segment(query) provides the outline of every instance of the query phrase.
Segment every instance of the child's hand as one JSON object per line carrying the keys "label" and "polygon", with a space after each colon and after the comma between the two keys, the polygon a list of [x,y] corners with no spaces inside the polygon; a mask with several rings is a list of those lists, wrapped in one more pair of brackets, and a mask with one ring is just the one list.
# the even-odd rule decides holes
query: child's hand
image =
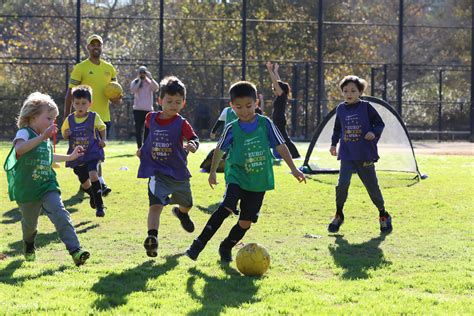
{"label": "child's hand", "polygon": [[213,185],[217,185],[218,183],[216,177],[216,173],[214,172],[210,172],[208,180],[208,182],[211,188],[214,189]]}
{"label": "child's hand", "polygon": [[104,148],[106,145],[105,141],[101,139],[98,144],[100,146],[98,147]]}
{"label": "child's hand", "polygon": [[84,155],[84,150],[82,146],[79,146],[75,147],[73,151],[70,155],[72,159],[73,160],[74,160],[78,158],[83,155]]}
{"label": "child's hand", "polygon": [[70,129],[66,129],[63,134],[63,137],[69,138],[67,137],[71,136],[72,133]]}
{"label": "child's hand", "polygon": [[139,159],[141,155],[141,148],[139,149],[137,149],[136,155]]}
{"label": "child's hand", "polygon": [[375,134],[372,132],[367,132],[367,133],[364,138],[365,139],[370,141],[374,139],[375,139]]}
{"label": "child's hand", "polygon": [[52,125],[48,127],[45,131],[42,132],[40,136],[41,136],[43,140],[50,138],[59,131],[56,124],[52,124]]}
{"label": "child's hand", "polygon": [[331,155],[333,156],[337,156],[337,151],[336,146],[331,146],[329,152],[330,150]]}
{"label": "child's hand", "polygon": [[279,66],[278,62],[277,64],[276,62],[274,65],[274,72],[278,72]]}
{"label": "child's hand", "polygon": [[306,183],[306,180],[304,175],[299,169],[295,168],[296,169],[292,170],[292,174],[298,181],[299,182],[301,183],[302,182]]}
{"label": "child's hand", "polygon": [[184,149],[193,153],[195,153],[197,149],[197,148],[194,142],[188,142],[184,145]]}

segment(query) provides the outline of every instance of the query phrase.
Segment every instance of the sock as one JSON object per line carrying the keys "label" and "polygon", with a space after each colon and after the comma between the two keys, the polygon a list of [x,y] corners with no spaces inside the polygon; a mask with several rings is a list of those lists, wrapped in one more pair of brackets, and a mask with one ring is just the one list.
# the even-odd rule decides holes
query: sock
{"label": "sock", "polygon": [[205,245],[213,236],[218,229],[219,229],[223,222],[230,214],[230,212],[221,205],[218,208],[211,216],[206,225],[201,233],[197,238],[200,241]]}
{"label": "sock", "polygon": [[102,193],[102,191],[101,186],[99,181],[95,181],[93,182],[91,187],[92,195],[94,199],[96,207],[103,206]]}
{"label": "sock", "polygon": [[237,224],[233,226],[227,238],[225,238],[222,244],[223,247],[230,248],[234,247],[244,236],[248,229],[246,229],[242,228],[237,222]]}
{"label": "sock", "polygon": [[150,229],[152,230],[148,230],[148,234],[149,236],[153,236],[157,237],[158,235],[158,230],[156,229]]}
{"label": "sock", "polygon": [[101,184],[105,184],[105,181],[103,177],[101,176],[99,177],[99,181]]}
{"label": "sock", "polygon": [[92,193],[92,186],[87,189],[82,188],[84,189],[82,190],[86,193],[92,198],[93,194]]}
{"label": "sock", "polygon": [[338,210],[340,209],[337,209],[336,214],[336,216],[338,216],[343,220],[344,220],[344,216],[343,211],[342,209]]}

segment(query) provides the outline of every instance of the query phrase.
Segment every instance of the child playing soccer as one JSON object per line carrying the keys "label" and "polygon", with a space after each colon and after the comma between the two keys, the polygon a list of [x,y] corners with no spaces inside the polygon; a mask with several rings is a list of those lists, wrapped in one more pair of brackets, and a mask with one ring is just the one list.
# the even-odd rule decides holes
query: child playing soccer
{"label": "child playing soccer", "polygon": [[105,217],[104,205],[102,197],[102,190],[98,174],[98,166],[99,162],[104,160],[104,151],[106,136],[106,126],[97,113],[90,111],[92,97],[91,88],[87,86],[78,86],[72,89],[72,101],[75,112],[69,115],[63,123],[61,130],[64,138],[69,140],[69,148],[68,153],[71,153],[77,146],[81,146],[84,150],[84,155],[77,160],[66,162],[67,167],[73,168],[74,172],[78,177],[81,184],[81,188],[90,196],[90,204],[91,208],[96,209],[96,217]]}
{"label": "child playing soccer", "polygon": [[227,125],[215,149],[208,181],[211,187],[217,184],[216,177],[216,168],[225,151],[229,153],[226,161],[225,178],[227,186],[223,201],[217,209],[211,216],[201,233],[186,251],[187,256],[195,261],[199,254],[229,215],[233,213],[238,215],[237,204],[240,199],[240,213],[238,222],[233,226],[228,235],[220,244],[219,251],[221,261],[226,262],[232,261],[231,249],[244,237],[252,222],[256,224],[265,193],[265,192],[274,188],[274,182],[272,158],[270,146],[276,149],[290,168],[293,175],[299,182],[306,182],[303,173],[296,168],[283,138],[273,123],[266,117],[255,113],[257,98],[257,92],[255,87],[251,82],[241,81],[232,85],[229,91],[232,109],[239,119]]}
{"label": "child playing soccer", "polygon": [[183,228],[188,232],[194,232],[194,224],[188,214],[193,204],[191,189],[189,180],[191,176],[187,166],[187,158],[188,152],[194,153],[198,148],[200,141],[188,121],[178,114],[185,105],[186,95],[185,85],[177,78],[172,76],[163,79],[160,84],[159,102],[163,111],[149,113],[146,117],[145,126],[145,140],[143,146],[136,152],[140,159],[140,164],[138,172],[138,178],[149,178],[148,192],[149,200],[148,227],[148,236],[143,244],[149,257],[156,257],[158,249],[158,232],[160,221],[160,216],[164,206],[170,204],[178,204],[179,207],[173,207],[172,212],[180,221]]}
{"label": "child playing soccer", "polygon": [[[331,155],[337,156],[340,161],[340,167],[338,183],[336,187],[336,215],[328,227],[328,232],[337,233],[344,220],[343,208],[347,198],[352,173],[356,172],[366,188],[372,201],[379,210],[379,221],[381,233],[390,233],[392,229],[391,217],[384,207],[384,201],[379,187],[374,164],[379,158],[377,150],[377,144],[385,125],[377,111],[366,101],[362,101],[360,97],[366,88],[366,81],[356,76],[345,76],[339,84],[345,102],[338,105],[330,150]],[[335,147],[340,140],[339,151]]]}
{"label": "child playing soccer", "polygon": [[88,251],[82,249],[68,213],[61,200],[60,191],[55,172],[52,168],[52,162],[72,161],[82,156],[82,147],[76,147],[70,155],[61,155],[53,153],[53,149],[49,138],[58,131],[54,121],[58,114],[57,106],[50,96],[36,92],[28,96],[21,109],[17,122],[19,129],[13,141],[13,147],[7,159],[6,167],[9,183],[9,191],[10,199],[17,201],[22,217],[22,227],[25,259],[29,261],[35,261],[35,239],[37,232],[38,220],[41,210],[48,216],[77,266],[84,264],[90,255]]}

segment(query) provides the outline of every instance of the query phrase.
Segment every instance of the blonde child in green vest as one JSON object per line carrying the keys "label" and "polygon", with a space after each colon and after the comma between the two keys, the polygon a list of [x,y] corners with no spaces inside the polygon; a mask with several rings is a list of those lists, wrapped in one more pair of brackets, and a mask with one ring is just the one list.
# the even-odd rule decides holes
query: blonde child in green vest
{"label": "blonde child in green vest", "polygon": [[296,168],[283,138],[277,128],[269,118],[255,113],[255,109],[258,103],[256,86],[246,81],[241,81],[232,85],[229,91],[232,109],[238,118],[227,125],[217,145],[213,158],[208,181],[211,187],[217,184],[216,171],[218,164],[224,153],[228,153],[225,169],[225,179],[227,186],[224,198],[217,210],[213,213],[200,234],[186,251],[186,255],[194,261],[208,242],[220,227],[225,219],[233,213],[237,215],[237,204],[240,200],[240,209],[239,220],[232,228],[227,237],[220,243],[219,254],[222,262],[232,262],[231,250],[243,237],[252,224],[257,222],[264,197],[266,191],[274,189],[273,163],[270,148],[275,148],[290,168],[292,175],[300,182],[307,182],[302,172]]}
{"label": "blonde child in green vest", "polygon": [[4,167],[7,172],[10,200],[14,200],[18,203],[22,218],[21,222],[22,226],[25,260],[30,261],[35,261],[35,239],[37,232],[38,220],[41,210],[48,216],[77,266],[84,264],[91,254],[87,251],[82,249],[71,221],[70,214],[65,208],[61,199],[60,191],[55,172],[52,168],[52,162],[73,161],[82,155],[82,149],[79,145],[70,155],[54,154],[50,138],[59,130],[54,122],[58,114],[58,109],[53,99],[48,95],[36,92],[29,95],[22,107],[17,122],[19,129],[13,141],[13,147],[8,156]]}

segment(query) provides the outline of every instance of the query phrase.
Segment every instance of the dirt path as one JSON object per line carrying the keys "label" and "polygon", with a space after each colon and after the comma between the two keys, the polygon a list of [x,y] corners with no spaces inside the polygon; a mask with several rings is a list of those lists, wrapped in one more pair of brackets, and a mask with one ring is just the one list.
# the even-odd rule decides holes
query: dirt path
{"label": "dirt path", "polygon": [[414,141],[413,144],[414,150],[416,155],[423,154],[453,155],[467,155],[471,156],[474,155],[474,143],[466,142],[444,142],[430,141],[418,142]]}

